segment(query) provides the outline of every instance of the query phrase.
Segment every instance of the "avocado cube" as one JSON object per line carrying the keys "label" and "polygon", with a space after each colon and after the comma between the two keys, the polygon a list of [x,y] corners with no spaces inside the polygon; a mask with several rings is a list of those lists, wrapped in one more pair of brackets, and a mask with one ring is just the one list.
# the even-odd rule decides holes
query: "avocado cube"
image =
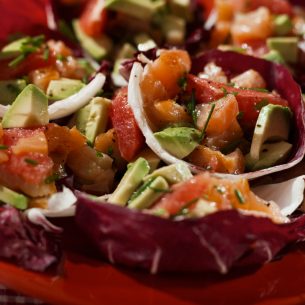
{"label": "avocado cube", "polygon": [[28,198],[22,194],[16,192],[3,186],[0,186],[0,201],[10,205],[18,209],[24,210],[25,209],[28,207]]}
{"label": "avocado cube", "polygon": [[31,127],[35,127],[42,126],[48,124],[49,120],[48,111],[48,100],[46,96],[39,88],[32,84],[29,84],[17,97],[11,106],[4,115],[2,122],[2,127],[5,128],[24,127],[22,128]]}
{"label": "avocado cube", "polygon": [[90,143],[94,143],[96,136],[101,133],[105,132],[108,121],[108,114],[111,103],[111,101],[105,98],[100,97],[96,97],[91,100],[89,104],[79,110],[76,115],[76,127],[80,132],[84,134]]}
{"label": "avocado cube", "polygon": [[99,60],[104,58],[108,55],[112,48],[112,43],[110,39],[105,35],[101,35],[100,37],[96,38],[91,37],[89,36],[82,30],[78,20],[74,20],[73,23],[73,27],[76,35],[81,45],[88,54],[90,54],[94,59]]}
{"label": "avocado cube", "polygon": [[11,58],[19,55],[20,54],[22,45],[28,41],[29,37],[24,37],[14,41],[3,47],[0,53],[0,59],[2,59]]}
{"label": "avocado cube", "polygon": [[151,180],[149,179],[155,178],[159,176],[164,178],[169,184],[174,184],[185,181],[191,178],[192,178],[192,174],[188,166],[181,162],[179,163],[173,164],[159,168],[154,171],[150,174],[146,176],[143,180],[146,181]]}
{"label": "avocado cube", "polygon": [[261,110],[255,127],[250,150],[250,156],[252,160],[256,161],[260,160],[261,156],[262,148],[263,144],[268,141],[284,141],[288,140],[289,135],[292,116],[292,112],[288,107],[284,107],[279,105],[270,104],[263,107]]}
{"label": "avocado cube", "polygon": [[274,23],[273,21],[274,27],[274,32],[279,36],[283,36],[289,34],[292,30],[293,26],[291,18],[288,15],[284,14],[280,14],[282,15],[277,15],[274,19]]}
{"label": "avocado cube", "polygon": [[86,85],[79,80],[64,78],[60,78],[62,79],[55,80],[51,80],[49,84],[46,92],[49,99],[54,100],[61,100],[79,92],[79,91]]}
{"label": "avocado cube", "polygon": [[259,170],[262,169],[277,165],[285,161],[289,155],[291,151],[293,146],[290,143],[283,141],[279,142],[273,143],[267,143],[262,145],[262,149],[259,160],[256,160],[252,159],[250,154],[246,154],[246,168],[251,171]]}
{"label": "avocado cube", "polygon": [[186,29],[186,23],[184,19],[173,15],[168,15],[166,16],[165,16],[162,24],[162,28],[163,34],[165,37],[166,42],[171,45],[182,45],[184,42],[185,35]]}
{"label": "avocado cube", "polygon": [[134,209],[138,209],[140,210],[148,208],[160,197],[169,190],[169,186],[166,180],[162,177],[159,176],[151,179],[145,183],[140,187],[138,191],[136,191],[129,201],[128,203],[128,207]]}
{"label": "avocado cube", "polygon": [[275,50],[270,50],[268,53],[264,54],[262,58],[266,60],[268,60],[276,63],[285,65],[286,64],[285,61],[279,52]]}
{"label": "avocado cube", "polygon": [[141,183],[143,178],[148,174],[150,170],[148,162],[143,158],[138,158],[134,163],[130,163],[127,170],[116,189],[111,195],[108,200],[108,202],[119,205],[124,206],[126,205],[129,199],[135,190],[139,187]]}
{"label": "avocado cube", "polygon": [[158,132],[154,133],[154,135],[162,147],[175,157],[182,159],[189,155],[199,144],[198,141],[200,136],[200,132],[194,128],[184,127],[170,127]]}
{"label": "avocado cube", "polygon": [[135,17],[139,19],[147,21],[147,20],[151,20],[153,16],[161,10],[166,8],[166,0],[153,0],[155,1],[147,0],[106,0],[105,3],[105,9],[112,10],[123,13],[127,15]]}
{"label": "avocado cube", "polygon": [[18,80],[14,80],[0,81],[0,102],[1,104],[6,105],[11,104],[26,86],[26,81],[22,79],[16,79]]}
{"label": "avocado cube", "polygon": [[169,6],[171,14],[175,15],[188,21],[190,21],[192,18],[193,13],[192,15],[191,7],[192,5],[191,0],[169,0]]}
{"label": "avocado cube", "polygon": [[292,63],[296,63],[298,58],[298,44],[299,40],[298,37],[273,37],[267,39],[267,45],[270,50],[276,50],[282,57],[285,61],[285,62]]}

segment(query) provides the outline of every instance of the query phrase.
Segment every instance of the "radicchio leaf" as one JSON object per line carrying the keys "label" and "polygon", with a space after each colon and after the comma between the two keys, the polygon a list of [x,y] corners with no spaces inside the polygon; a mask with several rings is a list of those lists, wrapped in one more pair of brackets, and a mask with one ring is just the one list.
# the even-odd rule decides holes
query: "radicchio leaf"
{"label": "radicchio leaf", "polygon": [[225,52],[218,50],[212,50],[202,54],[193,59],[192,64],[192,73],[196,74],[202,71],[204,67],[207,63],[212,62],[219,66],[229,75],[233,75],[240,74],[250,69],[254,69],[262,75],[266,82],[269,89],[273,90],[274,89],[284,98],[288,101],[289,105],[293,112],[294,116],[294,123],[292,127],[293,132],[292,139],[294,147],[290,160],[284,164],[275,166],[254,172],[241,175],[246,178],[250,179],[291,168],[303,159],[305,152],[305,109],[300,88],[293,78],[290,72],[285,66],[269,61],[250,56],[244,55],[234,52]]}
{"label": "radicchio leaf", "polygon": [[43,272],[53,265],[58,265],[60,261],[61,255],[60,242],[58,234],[51,234],[40,227],[30,223],[22,213],[13,208],[8,206],[0,207],[0,258],[8,261],[30,270]]}
{"label": "radicchio leaf", "polygon": [[217,212],[198,219],[187,219],[176,221],[165,219],[108,203],[95,202],[84,194],[78,194],[78,201],[76,213],[76,223],[90,238],[104,258],[108,259],[111,263],[146,269],[152,273],[167,272],[198,272],[215,271],[226,274],[231,268],[238,266],[258,266],[270,261],[286,246],[294,242],[303,240],[305,236],[305,216],[302,216],[287,224],[276,224],[267,218],[244,215],[235,210],[229,210]]}

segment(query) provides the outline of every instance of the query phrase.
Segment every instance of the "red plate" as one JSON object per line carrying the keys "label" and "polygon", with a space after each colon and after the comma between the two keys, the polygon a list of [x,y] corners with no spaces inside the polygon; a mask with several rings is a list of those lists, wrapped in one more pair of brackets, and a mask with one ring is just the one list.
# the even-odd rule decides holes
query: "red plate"
{"label": "red plate", "polygon": [[[305,304],[305,244],[294,248],[289,254],[277,261],[268,264],[256,271],[249,271],[241,273],[236,271],[225,276],[213,274],[198,274],[150,275],[140,271],[127,269],[120,267],[115,267],[93,257],[91,250],[82,240],[81,236],[73,226],[69,228],[65,237],[65,257],[62,275],[54,276],[30,272],[4,262],[0,262],[0,283],[25,294],[53,304],[94,305],[136,305],[141,304],[188,305],[192,304],[235,305],[282,305]],[[84,252],[91,253],[85,256]]]}

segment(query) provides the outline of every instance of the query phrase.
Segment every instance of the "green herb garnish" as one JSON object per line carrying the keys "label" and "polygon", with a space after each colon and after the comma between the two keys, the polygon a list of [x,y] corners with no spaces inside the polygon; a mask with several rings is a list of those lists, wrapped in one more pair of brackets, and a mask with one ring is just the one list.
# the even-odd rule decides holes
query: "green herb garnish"
{"label": "green herb garnish", "polygon": [[214,104],[216,103],[212,103],[211,106],[211,108],[208,115],[207,119],[203,128],[201,132],[201,134],[199,138],[199,143],[201,143],[205,136],[206,130],[212,115],[216,105]]}
{"label": "green herb garnish", "polygon": [[243,196],[239,190],[237,189],[234,190],[235,195],[240,203],[242,204],[245,203],[245,200]]}
{"label": "green herb garnish", "polygon": [[197,120],[196,105],[195,90],[192,90],[191,96],[189,101],[186,106],[187,112],[192,118],[195,125],[197,121]]}
{"label": "green herb garnish", "polygon": [[4,145],[0,145],[0,150],[4,150],[8,149],[8,146]]}
{"label": "green herb garnish", "polygon": [[39,164],[38,161],[28,158],[25,158],[24,161],[30,165],[35,166],[37,166]]}
{"label": "green herb garnish", "polygon": [[47,46],[44,50],[43,55],[43,59],[47,61],[49,59],[50,51],[50,50]]}
{"label": "green herb garnish", "polygon": [[259,111],[265,106],[269,104],[269,103],[268,99],[265,98],[263,99],[258,103],[254,106],[256,110],[260,110]]}
{"label": "green herb garnish", "polygon": [[27,37],[20,47],[20,54],[8,64],[10,68],[11,67],[15,67],[22,62],[31,54],[38,51],[44,41],[45,38],[44,35],[38,35],[40,36],[31,37]]}
{"label": "green herb garnish", "polygon": [[50,184],[60,179],[60,177],[59,173],[55,173],[47,177],[44,181],[45,184]]}
{"label": "green herb garnish", "polygon": [[182,77],[178,79],[177,83],[179,87],[183,90],[185,90],[187,86],[187,78],[185,74],[183,77],[182,75]]}
{"label": "green herb garnish", "polygon": [[152,183],[155,179],[155,177],[148,180],[148,181],[143,184],[142,185],[142,186],[135,191],[130,198],[129,202],[135,199],[139,196],[148,188],[149,188]]}
{"label": "green herb garnish", "polygon": [[172,190],[168,189],[162,189],[149,186],[150,189],[157,193],[172,193]]}
{"label": "green herb garnish", "polygon": [[188,208],[193,204],[197,202],[200,198],[198,197],[195,198],[185,203],[178,211],[178,212],[170,216],[173,218],[178,216],[187,214],[188,212]]}
{"label": "green herb garnish", "polygon": [[244,114],[244,113],[245,112],[241,111],[237,114],[236,118],[239,120],[241,120],[243,118]]}
{"label": "green herb garnish", "polygon": [[99,151],[96,151],[96,156],[99,157],[103,157],[103,153]]}
{"label": "green herb garnish", "polygon": [[112,156],[113,152],[113,147],[109,147],[107,151],[108,155],[111,156]]}

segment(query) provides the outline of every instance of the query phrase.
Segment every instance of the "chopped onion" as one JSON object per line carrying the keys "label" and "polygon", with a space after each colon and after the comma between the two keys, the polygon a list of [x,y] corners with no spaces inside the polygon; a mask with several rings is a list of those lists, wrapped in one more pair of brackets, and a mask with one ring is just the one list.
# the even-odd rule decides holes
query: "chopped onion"
{"label": "chopped onion", "polygon": [[48,208],[46,209],[36,208],[32,208],[25,211],[25,213],[30,222],[41,226],[45,229],[49,231],[60,232],[61,228],[55,226],[46,219],[46,217],[69,217],[75,215],[75,204],[77,199],[72,191],[64,186],[62,192],[58,192],[52,195],[51,196],[48,201]]}

